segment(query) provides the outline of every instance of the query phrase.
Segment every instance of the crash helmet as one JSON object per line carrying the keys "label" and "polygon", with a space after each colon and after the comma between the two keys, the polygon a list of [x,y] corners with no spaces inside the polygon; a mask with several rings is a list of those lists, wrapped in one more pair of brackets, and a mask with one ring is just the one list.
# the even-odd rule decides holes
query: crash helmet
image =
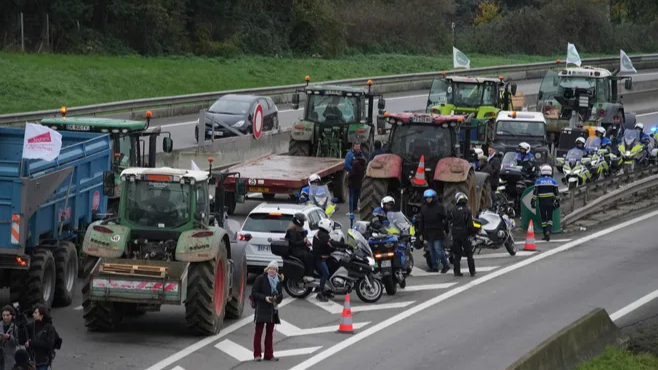
{"label": "crash helmet", "polygon": [[542,166],[541,165],[540,171],[542,176],[552,176],[553,172],[553,168],[550,165],[546,164]]}
{"label": "crash helmet", "polygon": [[459,192],[455,194],[455,198],[456,204],[465,204],[468,202],[468,198],[465,193]]}
{"label": "crash helmet", "polygon": [[641,131],[645,130],[644,129],[644,125],[641,123],[636,123],[634,127],[634,129],[639,129]]}
{"label": "crash helmet", "polygon": [[320,176],[316,174],[313,174],[309,177],[308,182],[309,186],[312,185],[314,184],[312,183],[317,183],[318,186],[321,181],[321,177]]}
{"label": "crash helmet", "polygon": [[395,204],[395,200],[394,198],[390,196],[387,196],[382,199],[380,204],[382,209],[386,210],[386,205],[390,205],[391,207],[392,208]]}
{"label": "crash helmet", "polygon": [[[524,142],[523,142],[519,144],[518,149],[524,154],[530,153],[531,147],[528,143]],[[525,149],[525,153],[523,152]]]}
{"label": "crash helmet", "polygon": [[302,227],[307,219],[307,217],[302,213],[297,213],[293,215],[292,222],[297,226]]}
{"label": "crash helmet", "polygon": [[[585,144],[586,140],[582,137],[578,137],[575,141],[577,147],[579,148],[583,148]],[[581,144],[583,145],[578,145]]]}
{"label": "crash helmet", "polygon": [[437,192],[432,189],[426,189],[423,194],[423,198],[436,198],[437,196]]}
{"label": "crash helmet", "polygon": [[323,230],[324,230],[329,233],[331,233],[332,232],[334,227],[334,223],[332,220],[325,218],[326,219],[321,219],[318,224],[318,227]]}
{"label": "crash helmet", "polygon": [[600,138],[601,137],[604,137],[606,133],[606,132],[605,128],[601,127],[597,127],[595,131],[596,134],[601,134]]}

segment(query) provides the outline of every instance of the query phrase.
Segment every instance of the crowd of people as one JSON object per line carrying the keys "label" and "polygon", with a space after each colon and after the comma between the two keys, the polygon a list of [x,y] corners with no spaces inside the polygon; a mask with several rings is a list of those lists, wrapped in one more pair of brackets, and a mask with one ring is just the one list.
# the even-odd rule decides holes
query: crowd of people
{"label": "crowd of people", "polygon": [[2,310],[2,326],[0,336],[0,370],[46,370],[51,368],[55,355],[55,351],[61,347],[62,341],[54,326],[50,311],[45,305],[38,305],[32,313],[33,320],[29,323],[24,314],[19,314],[13,306],[5,306]]}

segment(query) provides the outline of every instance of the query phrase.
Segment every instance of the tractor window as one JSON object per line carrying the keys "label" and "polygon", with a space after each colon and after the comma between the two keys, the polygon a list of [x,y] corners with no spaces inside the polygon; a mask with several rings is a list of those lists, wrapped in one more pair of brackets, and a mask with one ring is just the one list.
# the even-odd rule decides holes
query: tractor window
{"label": "tractor window", "polygon": [[390,152],[400,156],[407,161],[418,161],[423,154],[426,161],[439,158],[450,156],[452,152],[451,130],[432,125],[403,125],[397,126],[390,140]]}
{"label": "tractor window", "polygon": [[538,99],[539,101],[548,100],[553,100],[555,95],[557,94],[559,78],[557,74],[554,70],[549,70],[543,80],[539,90]]}
{"label": "tractor window", "polygon": [[448,97],[448,93],[452,91],[446,79],[438,78],[433,80],[430,91],[428,99],[427,108],[428,110],[433,106],[441,104],[446,104]]}
{"label": "tractor window", "polygon": [[204,182],[200,184],[197,184],[196,189],[196,219],[200,221],[205,221],[205,218],[200,215],[203,213],[207,216],[209,215],[209,204],[208,183]]}
{"label": "tractor window", "polygon": [[147,181],[136,181],[127,183],[125,218],[132,223],[138,226],[157,228],[177,228],[187,223],[190,218],[190,185],[183,185],[178,183]]}
{"label": "tractor window", "polygon": [[483,94],[482,105],[485,106],[496,106],[497,102],[498,87],[495,85],[491,84],[487,84],[483,86],[482,85]]}
{"label": "tractor window", "polygon": [[329,96],[313,95],[309,95],[308,109],[305,110],[305,119],[317,123],[350,123],[357,122],[361,119],[358,116],[359,110],[357,97],[346,97],[335,95]]}
{"label": "tractor window", "polygon": [[121,155],[120,167],[130,167],[131,163],[130,153],[131,147],[131,138],[129,135],[125,135],[118,138],[119,149],[118,149]]}
{"label": "tractor window", "polygon": [[[452,102],[449,95],[449,103],[451,103],[458,107],[471,108],[477,108],[481,106],[484,92],[484,86],[473,83],[469,83],[453,82],[452,87],[452,97],[451,95]],[[447,92],[450,94],[450,91]]]}
{"label": "tractor window", "polygon": [[611,83],[609,79],[596,79],[596,90],[595,101],[600,103],[611,102]]}

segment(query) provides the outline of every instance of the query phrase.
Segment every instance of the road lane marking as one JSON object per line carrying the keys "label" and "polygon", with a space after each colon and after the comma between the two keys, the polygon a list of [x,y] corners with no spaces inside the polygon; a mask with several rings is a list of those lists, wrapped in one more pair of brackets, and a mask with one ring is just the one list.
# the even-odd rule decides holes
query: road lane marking
{"label": "road lane marking", "polygon": [[613,322],[616,321],[630,313],[648,303],[657,298],[658,298],[658,290],[656,290],[635,301],[612,314],[610,317]]}
{"label": "road lane marking", "polygon": [[[228,335],[246,325],[253,323],[254,315],[252,314],[247,317],[224,328],[218,334],[205,338],[177,352],[146,369],[147,370],[162,370],[189,355],[211,344],[221,338]],[[297,300],[293,298],[285,298],[278,307],[282,307]]]}
{"label": "road lane marking", "polygon": [[177,366],[172,369],[173,370],[186,370],[180,366]]}
{"label": "road lane marking", "polygon": [[83,306],[81,305],[76,307],[75,306],[74,310],[82,310],[83,308]]}
{"label": "road lane marking", "polygon": [[[275,326],[275,329],[282,334],[287,337],[291,337],[298,336],[319,334],[328,333],[333,333],[337,331],[339,325],[338,324],[330,326],[321,327],[304,329],[299,328],[293,325],[286,321],[281,320],[281,324]],[[354,330],[359,329],[371,323],[372,322],[363,322],[361,323],[354,323],[353,326]]]}
{"label": "road lane marking", "polygon": [[[230,356],[241,362],[252,361],[254,357],[252,351],[242,346],[227,339],[215,345],[215,347]],[[300,348],[291,350],[275,351],[274,352],[275,357],[285,357],[311,354],[323,347],[321,345],[316,347]]]}
{"label": "road lane marking", "polygon": [[[526,251],[517,251],[515,255],[516,256],[511,256],[509,253],[505,252],[499,253],[495,253],[480,255],[475,255],[474,258],[476,260],[489,259],[502,258],[519,257],[523,257],[532,255],[538,252]],[[524,244],[524,242],[517,242],[514,244]]]}
{"label": "road lane marking", "polygon": [[411,286],[407,286],[404,288],[399,288],[401,289],[397,292],[414,291],[435,290],[442,289],[446,289],[453,286],[458,284],[458,282],[454,282],[452,283],[437,284],[415,285]]}
{"label": "road lane marking", "polygon": [[[410,276],[416,277],[437,276],[442,275],[446,275],[450,274],[453,269],[452,267],[446,274],[440,274],[440,272],[429,272],[416,267],[414,267],[411,272]],[[501,266],[484,266],[478,267],[476,264],[476,272],[488,272],[496,269]],[[460,267],[464,268],[467,262],[464,258],[460,263]]]}
{"label": "road lane marking", "polygon": [[[352,313],[370,311],[390,309],[404,308],[416,302],[414,301],[408,301],[406,302],[389,303],[379,304],[370,304],[362,306],[352,306],[351,309]],[[341,314],[343,310],[343,305],[333,301],[321,302],[317,300],[315,294],[306,298],[307,301],[316,306],[332,314]]]}
{"label": "road lane marking", "polygon": [[[548,242],[549,243],[564,243],[572,241],[572,239],[553,239]],[[525,241],[517,241],[519,242],[515,242],[515,244],[520,245],[524,245],[525,243]],[[544,240],[536,240],[535,243],[548,243]],[[517,252],[517,254],[518,256],[520,252]]]}
{"label": "road lane marking", "polygon": [[399,322],[436,305],[450,298],[468,290],[483,284],[489,281],[559,253],[569,250],[589,241],[598,239],[603,236],[645,220],[650,219],[658,215],[658,210],[623,223],[595,233],[568,243],[551,250],[544,252],[474,280],[464,285],[437,296],[416,306],[410,308],[382,322],[368,328],[358,333],[293,367],[289,370],[305,370],[321,362],[345,349],[349,348],[360,341]]}

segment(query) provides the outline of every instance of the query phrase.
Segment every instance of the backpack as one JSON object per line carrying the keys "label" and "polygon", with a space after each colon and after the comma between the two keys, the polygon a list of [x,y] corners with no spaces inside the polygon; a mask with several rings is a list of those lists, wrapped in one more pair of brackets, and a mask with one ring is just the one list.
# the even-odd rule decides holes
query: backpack
{"label": "backpack", "polygon": [[249,295],[250,305],[252,309],[255,309],[256,307],[256,303],[254,298],[252,294]]}

